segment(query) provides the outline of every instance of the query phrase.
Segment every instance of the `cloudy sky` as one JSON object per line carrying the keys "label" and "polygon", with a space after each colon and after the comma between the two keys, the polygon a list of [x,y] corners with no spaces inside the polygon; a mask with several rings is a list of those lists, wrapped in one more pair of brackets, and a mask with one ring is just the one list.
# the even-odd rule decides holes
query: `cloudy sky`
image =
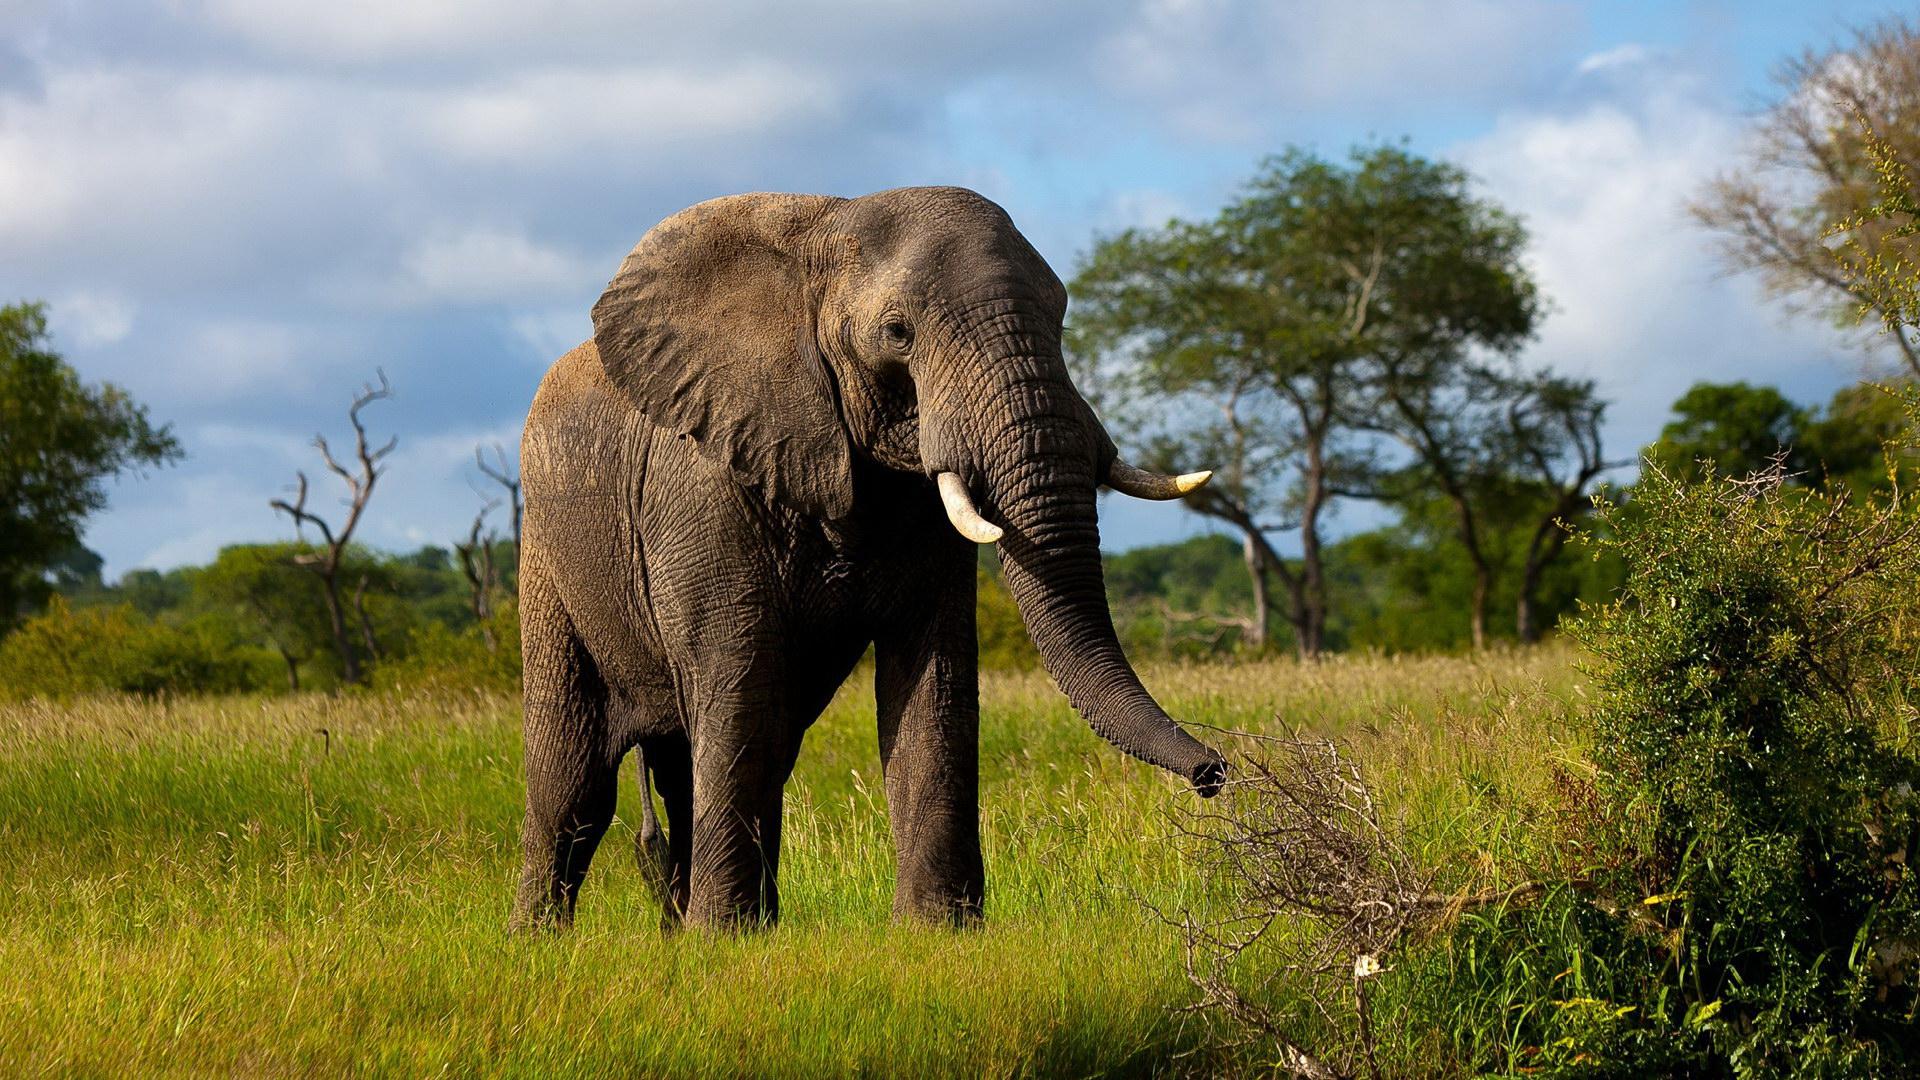
{"label": "cloudy sky", "polygon": [[[626,250],[661,216],[706,197],[749,189],[856,194],[910,183],[963,183],[999,200],[1064,277],[1098,232],[1212,211],[1266,154],[1293,143],[1337,155],[1356,142],[1388,137],[1462,164],[1530,226],[1535,269],[1555,304],[1531,357],[1597,379],[1615,403],[1610,442],[1627,451],[1655,434],[1672,399],[1694,379],[1749,378],[1813,401],[1861,371],[1863,354],[1816,323],[1775,315],[1749,281],[1719,275],[1708,239],[1685,221],[1683,200],[1735,156],[1775,60],[1887,13],[1889,4],[1841,2],[1581,3],[1493,0],[1160,0],[706,3],[490,0],[0,0],[0,300],[47,299],[58,345],[86,377],[121,382],[175,427],[190,456],[181,465],[120,484],[87,535],[113,573],[207,559],[223,543],[291,534],[266,505],[313,458],[312,433],[341,434],[350,389],[384,368],[398,396],[368,411],[370,425],[401,438],[362,538],[395,550],[454,539],[478,506],[475,444],[512,443],[546,364],[589,334],[588,308]],[[1180,509],[1115,503],[1106,508],[1109,547],[1171,539],[1200,527]]]}

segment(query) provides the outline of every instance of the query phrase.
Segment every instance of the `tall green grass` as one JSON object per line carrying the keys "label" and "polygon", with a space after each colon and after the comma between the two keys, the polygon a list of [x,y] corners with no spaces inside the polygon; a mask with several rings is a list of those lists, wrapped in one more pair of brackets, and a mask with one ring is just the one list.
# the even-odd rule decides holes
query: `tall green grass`
{"label": "tall green grass", "polygon": [[[744,937],[664,933],[631,855],[636,790],[625,773],[619,822],[596,858],[573,934],[529,939],[505,935],[521,804],[518,706],[511,698],[441,694],[145,702],[129,698],[0,707],[0,1074],[391,1072],[409,1074],[1109,1074],[1259,1070],[1265,1048],[1224,1049],[1187,1004],[1179,935],[1151,914],[1209,902],[1174,842],[1168,811],[1193,795],[1099,742],[1041,675],[1003,675],[983,684],[982,811],[988,873],[987,926],[967,933],[891,924],[892,865],[868,688],[856,678],[809,735],[788,794],[780,928]],[[1347,659],[1148,669],[1145,679],[1177,717],[1203,725],[1271,732],[1285,725],[1350,739],[1418,843],[1435,863],[1501,865],[1539,839],[1526,810],[1568,748],[1565,714],[1582,689],[1568,652],[1552,649],[1468,659]]]}

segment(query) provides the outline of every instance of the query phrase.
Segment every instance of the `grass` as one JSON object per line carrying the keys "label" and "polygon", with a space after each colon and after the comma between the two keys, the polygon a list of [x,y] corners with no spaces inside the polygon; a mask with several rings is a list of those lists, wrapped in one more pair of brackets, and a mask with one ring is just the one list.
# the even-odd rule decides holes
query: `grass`
{"label": "grass", "polygon": [[[1257,1070],[1262,1047],[1224,1051],[1187,1003],[1179,936],[1144,907],[1205,906],[1208,892],[1170,842],[1169,808],[1191,798],[1173,779],[1122,757],[1080,724],[1043,676],[993,675],[983,682],[982,808],[988,872],[988,926],[962,933],[890,924],[892,864],[867,687],[856,678],[810,734],[788,793],[780,928],[757,936],[665,935],[631,858],[635,790],[626,771],[620,820],[596,859],[572,935],[527,940],[503,933],[516,865],[521,793],[517,702],[503,698],[361,696],[147,702],[128,698],[0,707],[0,1075],[203,1073],[599,1074],[1125,1074]],[[1304,667],[1289,661],[1148,669],[1145,680],[1177,717],[1201,724],[1270,732],[1282,724],[1350,738],[1430,859],[1451,866],[1494,865],[1533,841],[1525,810],[1567,748],[1564,718],[1581,685],[1568,650],[1548,649],[1471,658],[1344,658]]]}

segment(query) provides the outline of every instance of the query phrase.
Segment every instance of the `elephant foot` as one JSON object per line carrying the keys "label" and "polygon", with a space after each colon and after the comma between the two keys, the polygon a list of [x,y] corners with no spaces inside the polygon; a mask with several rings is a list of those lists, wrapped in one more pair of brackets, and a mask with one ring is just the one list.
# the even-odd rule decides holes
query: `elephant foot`
{"label": "elephant foot", "polygon": [[521,906],[516,904],[516,909],[508,921],[508,934],[519,937],[530,937],[559,934],[571,929],[572,923],[571,913],[561,911],[552,905]]}
{"label": "elephant foot", "polygon": [[976,929],[984,925],[984,910],[978,897],[956,897],[952,898],[926,898],[904,903],[896,902],[893,920],[900,922],[963,929]]}

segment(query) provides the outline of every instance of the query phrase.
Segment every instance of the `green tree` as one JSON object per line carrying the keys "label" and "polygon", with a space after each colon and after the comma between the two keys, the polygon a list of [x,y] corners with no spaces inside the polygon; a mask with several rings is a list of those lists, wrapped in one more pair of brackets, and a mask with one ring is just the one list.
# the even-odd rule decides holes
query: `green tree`
{"label": "green tree", "polygon": [[288,690],[301,689],[301,666],[331,648],[332,637],[317,578],[300,566],[298,560],[313,553],[308,545],[294,543],[234,545],[222,549],[214,562],[192,574],[191,586],[195,602],[204,609],[224,612],[243,626],[249,627],[257,640],[275,652],[285,666]]}
{"label": "green tree", "polygon": [[1801,472],[1806,462],[1796,447],[1809,420],[1807,411],[1791,402],[1775,388],[1739,382],[1720,384],[1702,382],[1694,384],[1671,407],[1676,417],[1664,427],[1658,440],[1646,448],[1643,455],[1671,476],[1686,481],[1700,478],[1704,462],[1716,475],[1737,477],[1767,470],[1778,455],[1786,454],[1789,473]]}
{"label": "green tree", "polygon": [[1366,229],[1375,237],[1376,266],[1394,271],[1382,316],[1375,316],[1353,421],[1359,427],[1397,442],[1411,458],[1410,467],[1396,470],[1387,492],[1439,493],[1452,508],[1461,551],[1466,556],[1474,581],[1468,616],[1475,648],[1485,645],[1487,608],[1492,594],[1494,567],[1485,539],[1483,504],[1511,465],[1500,452],[1509,444],[1498,436],[1505,401],[1517,394],[1520,382],[1486,354],[1511,356],[1531,335],[1541,307],[1537,288],[1521,261],[1527,237],[1517,220],[1500,208],[1473,196],[1467,174],[1453,167],[1400,156],[1389,159],[1370,182],[1386,195],[1368,200]]}
{"label": "green tree", "polygon": [[121,388],[109,383],[89,385],[50,347],[44,304],[26,303],[0,307],[0,633],[11,627],[19,616],[42,602],[52,589],[46,575],[62,558],[80,545],[83,520],[107,504],[105,481],[125,470],[178,459],[180,448],[167,426],[153,426],[146,411]]}
{"label": "green tree", "polygon": [[[1368,433],[1404,433],[1407,424],[1381,416],[1381,387],[1445,383],[1472,347],[1508,348],[1529,333],[1538,301],[1517,257],[1525,237],[1511,217],[1472,196],[1466,174],[1392,146],[1361,147],[1337,164],[1297,149],[1273,158],[1215,219],[1126,232],[1098,242],[1072,283],[1071,352],[1127,450],[1154,468],[1205,462],[1216,467],[1216,481],[1187,497],[1192,510],[1228,523],[1240,534],[1253,593],[1252,643],[1267,641],[1268,577],[1284,585],[1285,613],[1301,655],[1314,656],[1325,644],[1327,597],[1322,530],[1326,512],[1372,468]],[[1297,528],[1302,552],[1296,565],[1278,556],[1267,533]]]}
{"label": "green tree", "polygon": [[1915,460],[1912,448],[1903,441],[1906,431],[1905,407],[1898,393],[1868,382],[1841,387],[1822,411],[1810,415],[1800,429],[1798,449],[1812,481],[1827,487],[1837,486],[1861,495],[1890,489],[1894,479],[1888,470],[1895,464],[1911,470]]}
{"label": "green tree", "polygon": [[[1503,499],[1526,536],[1514,593],[1516,637],[1527,644],[1540,640],[1546,625],[1542,594],[1548,584],[1549,570],[1563,555],[1572,524],[1591,509],[1590,489],[1604,473],[1632,462],[1610,462],[1604,457],[1601,431],[1606,409],[1590,380],[1576,380],[1541,374],[1520,384],[1508,398],[1504,424],[1498,426],[1499,454],[1512,471]],[[1571,606],[1572,595],[1562,588],[1559,601],[1550,605],[1556,613]]]}

